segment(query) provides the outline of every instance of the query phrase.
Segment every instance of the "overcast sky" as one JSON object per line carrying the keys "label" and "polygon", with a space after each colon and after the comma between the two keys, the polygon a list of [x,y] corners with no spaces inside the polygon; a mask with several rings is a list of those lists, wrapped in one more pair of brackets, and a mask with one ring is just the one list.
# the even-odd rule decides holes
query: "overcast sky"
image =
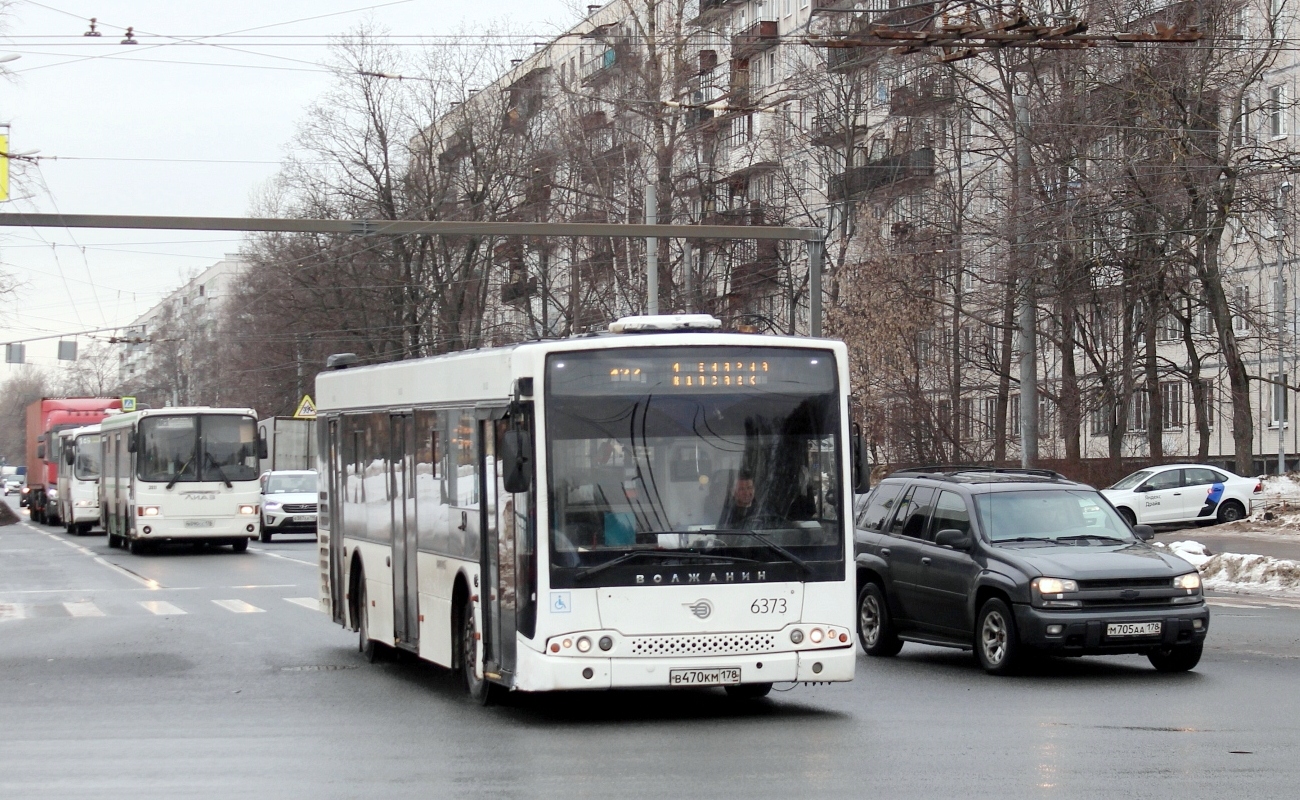
{"label": "overcast sky", "polygon": [[[328,36],[342,34],[367,19],[400,35],[437,37],[503,20],[543,41],[573,19],[567,0],[487,0],[475,4],[451,0],[228,0],[218,3],[175,0],[0,0],[8,6],[0,31],[0,55],[19,53],[22,58],[2,65],[10,74],[0,85],[0,122],[9,122],[11,153],[40,152],[25,184],[11,186],[11,201],[1,209],[64,213],[246,216],[256,191],[274,174],[305,108],[326,89],[330,76],[318,65],[327,59]],[[239,238],[228,234],[0,228],[0,262],[21,284],[14,297],[0,302],[0,342],[126,324],[196,271],[239,249]],[[55,340],[27,344],[28,362],[57,366]],[[125,26],[135,26],[138,46],[121,45]],[[102,37],[85,37],[89,17],[97,17]],[[0,363],[0,380],[13,368]]]}

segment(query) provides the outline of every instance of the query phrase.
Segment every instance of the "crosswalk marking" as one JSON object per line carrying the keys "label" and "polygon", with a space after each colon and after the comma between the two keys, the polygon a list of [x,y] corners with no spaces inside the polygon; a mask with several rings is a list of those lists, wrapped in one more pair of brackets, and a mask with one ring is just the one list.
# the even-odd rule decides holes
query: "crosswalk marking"
{"label": "crosswalk marking", "polygon": [[17,604],[0,603],[0,620],[11,620],[22,619],[26,617],[23,605]]}
{"label": "crosswalk marking", "polygon": [[312,610],[317,611],[321,611],[319,599],[312,597],[305,597],[301,598],[282,598],[288,602]]}
{"label": "crosswalk marking", "polygon": [[156,615],[184,615],[189,613],[166,601],[140,601],[139,604],[149,612]]}
{"label": "crosswalk marking", "polygon": [[259,608],[241,600],[212,600],[213,603],[230,611],[236,613],[264,613],[264,609]]}
{"label": "crosswalk marking", "polygon": [[62,604],[70,616],[77,617],[101,617],[105,616],[104,612],[97,607],[93,602],[85,601],[78,601],[76,602],[64,602]]}

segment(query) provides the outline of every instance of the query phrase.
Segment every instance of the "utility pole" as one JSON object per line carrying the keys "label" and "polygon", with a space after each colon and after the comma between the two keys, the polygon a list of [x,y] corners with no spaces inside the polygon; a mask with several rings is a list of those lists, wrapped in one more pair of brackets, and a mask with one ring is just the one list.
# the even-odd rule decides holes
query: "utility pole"
{"label": "utility pole", "polygon": [[[647,313],[656,316],[659,312],[658,238],[650,235],[646,240],[647,256]],[[655,182],[652,180],[647,182],[645,189],[645,220],[647,225],[657,225],[657,194]]]}
{"label": "utility pole", "polygon": [[1039,420],[1038,409],[1038,386],[1036,368],[1036,296],[1034,276],[1025,233],[1025,209],[1024,196],[1031,156],[1026,138],[1029,121],[1028,112],[1023,100],[1012,91],[1011,101],[1015,126],[1016,152],[1016,168],[1014,172],[1014,207],[1012,223],[1016,229],[1014,262],[1018,273],[1015,277],[1019,284],[1019,307],[1018,316],[1020,359],[1019,367],[1020,389],[1021,467],[1026,469],[1034,467],[1038,459]]}
{"label": "utility pole", "polygon": [[1284,182],[1280,187],[1278,204],[1275,210],[1275,231],[1277,238],[1276,267],[1277,265],[1276,296],[1278,335],[1277,384],[1274,385],[1274,406],[1278,429],[1278,462],[1277,473],[1280,477],[1285,474],[1286,455],[1285,432],[1289,416],[1284,354],[1286,338],[1286,309],[1284,256],[1285,244],[1285,201],[1289,194],[1291,187],[1290,182]]}

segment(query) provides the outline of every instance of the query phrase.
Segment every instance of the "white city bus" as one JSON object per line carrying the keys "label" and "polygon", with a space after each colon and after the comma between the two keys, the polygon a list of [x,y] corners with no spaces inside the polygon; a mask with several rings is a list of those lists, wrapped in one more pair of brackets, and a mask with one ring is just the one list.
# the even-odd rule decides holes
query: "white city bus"
{"label": "white city bus", "polygon": [[706,332],[717,320],[694,316],[628,318],[610,327],[622,334],[546,341],[359,368],[350,354],[339,355],[317,378],[322,603],[337,622],[359,632],[361,650],[370,659],[387,646],[460,670],[471,695],[483,702],[500,687],[521,691],[719,685],[738,697],[761,697],[776,683],[847,681],[854,675],[852,539],[846,503],[850,497],[846,349],[842,342]]}
{"label": "white city bus", "polygon": [[250,538],[256,537],[259,499],[258,465],[266,444],[258,438],[256,411],[244,408],[177,407],[137,411],[113,416],[102,421],[103,455],[101,511],[110,546],[126,545],[136,554],[158,543],[182,541],[232,545],[237,553],[246,550]]}
{"label": "white city bus", "polygon": [[78,535],[87,534],[100,519],[99,483],[102,458],[102,445],[99,423],[58,432],[64,464],[58,470],[58,495],[59,517],[68,532]]}

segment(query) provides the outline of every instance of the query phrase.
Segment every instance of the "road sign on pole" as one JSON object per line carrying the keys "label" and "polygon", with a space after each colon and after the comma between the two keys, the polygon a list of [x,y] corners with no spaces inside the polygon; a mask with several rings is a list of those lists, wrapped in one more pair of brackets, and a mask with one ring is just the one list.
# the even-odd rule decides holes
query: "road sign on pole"
{"label": "road sign on pole", "polygon": [[309,394],[304,394],[293,416],[296,419],[314,419],[317,415],[316,408],[312,399]]}
{"label": "road sign on pole", "polygon": [[137,411],[137,404],[136,397],[132,396],[123,396],[121,399],[121,407],[123,412],[126,413]]}

